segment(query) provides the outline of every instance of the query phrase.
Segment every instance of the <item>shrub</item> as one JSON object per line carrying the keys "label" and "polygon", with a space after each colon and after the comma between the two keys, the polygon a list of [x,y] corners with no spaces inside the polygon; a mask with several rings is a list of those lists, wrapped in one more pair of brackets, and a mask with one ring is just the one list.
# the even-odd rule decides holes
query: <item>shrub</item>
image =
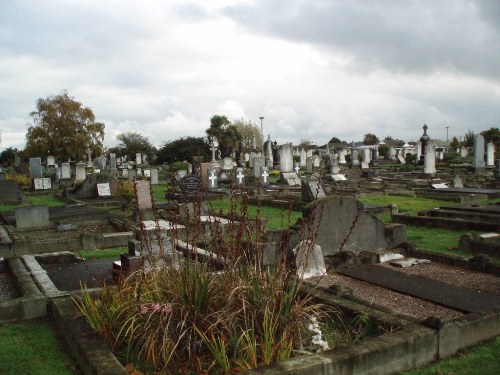
{"label": "shrub", "polygon": [[175,162],[170,165],[170,170],[171,172],[175,172],[179,170],[188,170],[188,162]]}
{"label": "shrub", "polygon": [[31,187],[31,183],[32,183],[30,176],[20,175],[14,174],[16,175],[7,175],[6,178],[8,180],[12,180],[17,182],[20,186],[28,188]]}

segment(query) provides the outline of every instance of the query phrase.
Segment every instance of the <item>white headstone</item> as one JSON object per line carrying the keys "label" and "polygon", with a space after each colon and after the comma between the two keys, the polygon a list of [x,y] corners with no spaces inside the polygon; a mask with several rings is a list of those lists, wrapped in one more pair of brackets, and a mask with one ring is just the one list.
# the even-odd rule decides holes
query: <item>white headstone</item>
{"label": "white headstone", "polygon": [[307,241],[301,241],[293,250],[297,271],[297,275],[301,278],[305,279],[316,276],[323,276],[326,272],[326,268],[321,250],[321,246],[315,244],[311,241],[305,240]]}
{"label": "white headstone", "polygon": [[138,165],[142,164],[142,154],[140,153],[136,153],[136,158],[135,162],[137,166]]}
{"label": "white headstone", "polygon": [[427,174],[431,174],[431,175],[436,173],[436,169],[435,165],[436,163],[435,148],[434,144],[432,140],[429,140],[425,148],[424,163],[424,173]]}
{"label": "white headstone", "polygon": [[109,197],[111,196],[110,185],[109,183],[98,183],[97,186],[97,195],[100,197]]}
{"label": "white headstone", "polygon": [[300,152],[300,165],[301,167],[305,167],[306,165],[306,159],[307,155],[306,151],[302,148]]}
{"label": "white headstone", "polygon": [[487,158],[486,165],[489,166],[494,166],[494,161],[495,147],[493,143],[491,142],[489,142],[486,147],[486,154]]}
{"label": "white headstone", "polygon": [[282,146],[281,147],[279,151],[280,155],[280,171],[283,172],[289,172],[293,171],[293,160],[292,149],[290,145],[286,144]]}
{"label": "white headstone", "polygon": [[65,162],[67,163],[61,163],[61,179],[70,179],[71,177],[71,170],[70,163]]}
{"label": "white headstone", "polygon": [[86,166],[86,164],[84,163],[76,163],[75,170],[75,180],[80,182],[85,180],[86,178],[85,170]]}

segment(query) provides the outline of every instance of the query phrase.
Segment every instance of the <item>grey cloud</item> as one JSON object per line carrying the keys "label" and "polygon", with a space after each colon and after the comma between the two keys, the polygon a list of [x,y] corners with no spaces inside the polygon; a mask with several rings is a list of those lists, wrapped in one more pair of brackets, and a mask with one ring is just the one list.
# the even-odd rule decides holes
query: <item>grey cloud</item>
{"label": "grey cloud", "polygon": [[286,6],[279,0],[257,1],[256,6],[235,6],[227,8],[224,13],[249,28],[283,38],[307,43],[330,49],[332,53],[345,54],[354,58],[355,67],[362,70],[383,69],[404,73],[408,72],[425,73],[436,71],[448,71],[480,76],[484,75],[500,80],[500,33],[498,27],[498,2],[480,2],[451,0],[439,1],[404,2],[400,1],[330,1],[312,2],[299,0],[286,2]]}

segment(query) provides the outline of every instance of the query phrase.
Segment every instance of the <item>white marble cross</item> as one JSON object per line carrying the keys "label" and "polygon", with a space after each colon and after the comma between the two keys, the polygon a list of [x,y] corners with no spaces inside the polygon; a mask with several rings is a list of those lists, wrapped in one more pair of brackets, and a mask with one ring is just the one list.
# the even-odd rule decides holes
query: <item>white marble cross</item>
{"label": "white marble cross", "polygon": [[241,170],[239,170],[237,176],[236,176],[238,179],[238,184],[242,184],[242,183],[244,176],[245,175],[243,175]]}
{"label": "white marble cross", "polygon": [[299,173],[300,169],[300,168],[299,164],[296,164],[295,168],[294,168],[297,174]]}
{"label": "white marble cross", "polygon": [[209,178],[209,179],[211,182],[211,186],[214,187],[215,185],[215,181],[217,180],[217,176],[216,178],[215,173],[212,173]]}
{"label": "white marble cross", "polygon": [[262,174],[263,182],[266,183],[267,183],[267,177],[270,175],[267,173],[267,169],[264,169]]}

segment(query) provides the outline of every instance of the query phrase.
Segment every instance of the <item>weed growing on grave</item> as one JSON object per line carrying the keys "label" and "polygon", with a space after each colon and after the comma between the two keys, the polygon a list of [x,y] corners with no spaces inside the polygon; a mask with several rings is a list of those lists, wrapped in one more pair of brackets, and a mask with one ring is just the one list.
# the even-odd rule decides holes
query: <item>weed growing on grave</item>
{"label": "weed growing on grave", "polygon": [[[102,292],[94,299],[84,287],[81,298],[75,299],[75,304],[93,328],[113,349],[126,353],[126,358],[137,360],[149,373],[182,374],[225,374],[266,365],[305,353],[313,353],[331,346],[321,334],[323,326],[333,326],[332,318],[339,315],[333,307],[319,304],[300,291],[301,283],[288,263],[284,237],[276,265],[264,265],[263,229],[258,208],[256,218],[248,219],[248,203],[246,195],[231,188],[231,210],[226,216],[228,222],[223,226],[215,216],[210,216],[208,224],[201,225],[199,218],[202,196],[198,195],[191,212],[186,208],[186,233],[189,243],[183,246],[184,257],[177,259],[179,252],[171,249],[169,257],[155,254],[152,244],[143,244],[149,266],[121,280],[116,288],[104,287]],[[164,247],[161,229],[156,231],[158,239],[142,226],[143,242],[159,240]],[[318,229],[307,223],[303,240],[313,244]],[[170,242],[173,249],[181,245],[175,230],[170,233]],[[202,252],[197,246],[202,237],[209,251]],[[168,221],[178,225],[177,216],[172,215]],[[160,254],[166,255],[170,250],[162,247]],[[160,229],[159,218],[155,212],[155,221]]]}

